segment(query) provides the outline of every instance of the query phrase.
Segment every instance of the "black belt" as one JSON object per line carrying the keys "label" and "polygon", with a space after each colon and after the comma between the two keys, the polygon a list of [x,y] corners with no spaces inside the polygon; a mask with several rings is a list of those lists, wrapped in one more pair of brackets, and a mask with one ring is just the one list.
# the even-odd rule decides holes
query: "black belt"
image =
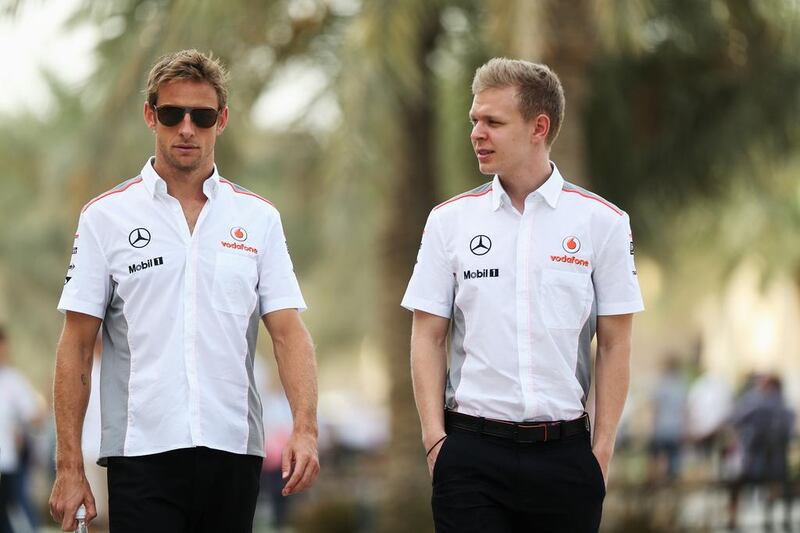
{"label": "black belt", "polygon": [[567,421],[518,423],[482,418],[447,410],[445,414],[445,428],[448,433],[453,429],[469,431],[511,440],[518,443],[532,443],[553,441],[580,434],[588,434],[590,427],[589,419],[587,413],[577,419]]}

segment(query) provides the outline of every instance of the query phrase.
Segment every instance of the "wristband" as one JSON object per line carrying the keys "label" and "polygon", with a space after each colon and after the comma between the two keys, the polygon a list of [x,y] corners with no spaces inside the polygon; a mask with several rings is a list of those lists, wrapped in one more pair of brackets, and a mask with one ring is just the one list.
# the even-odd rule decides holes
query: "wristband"
{"label": "wristband", "polygon": [[447,435],[445,435],[439,439],[426,453],[426,457],[428,457],[433,450],[443,441],[447,438]]}

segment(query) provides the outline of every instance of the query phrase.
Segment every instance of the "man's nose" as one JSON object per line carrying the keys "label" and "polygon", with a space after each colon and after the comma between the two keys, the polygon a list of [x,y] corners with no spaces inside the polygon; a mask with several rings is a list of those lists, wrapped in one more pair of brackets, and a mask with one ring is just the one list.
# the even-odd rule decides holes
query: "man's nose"
{"label": "man's nose", "polygon": [[481,139],[485,137],[485,130],[483,126],[482,126],[480,122],[476,122],[472,128],[470,137],[472,140],[476,140]]}
{"label": "man's nose", "polygon": [[194,134],[194,129],[195,127],[191,119],[190,113],[185,113],[182,120],[181,120],[179,132],[180,133],[186,136],[190,136]]}

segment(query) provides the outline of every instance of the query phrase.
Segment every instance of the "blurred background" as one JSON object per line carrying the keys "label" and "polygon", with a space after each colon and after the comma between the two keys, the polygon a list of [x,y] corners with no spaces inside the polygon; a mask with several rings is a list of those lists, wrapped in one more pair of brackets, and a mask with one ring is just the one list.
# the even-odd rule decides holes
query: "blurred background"
{"label": "blurred background", "polygon": [[[56,309],[79,211],[85,202],[138,172],[155,147],[141,116],[148,68],[162,53],[192,47],[219,56],[231,71],[229,127],[216,145],[220,174],[272,200],[281,212],[295,268],[310,309],[303,316],[316,341],[319,365],[322,475],[312,491],[290,499],[274,498],[273,463],[268,456],[255,530],[297,532],[431,532],[430,488],[410,384],[408,350],[411,315],[398,306],[413,266],[425,218],[433,205],[490,179],[479,174],[469,141],[470,82],[476,67],[497,54],[547,63],[561,76],[567,99],[567,118],[551,156],[567,179],[597,192],[629,212],[637,247],[637,265],[647,311],[635,317],[631,391],[621,427],[604,510],[603,532],[762,530],[766,525],[800,529],[800,453],[792,414],[800,407],[800,4],[794,0],[11,0],[0,0],[2,194],[0,206],[0,322],[6,326],[9,361],[36,389],[43,407],[50,403],[55,346],[63,320]],[[45,507],[52,479],[52,416],[44,411],[15,435],[27,467],[26,500],[11,510],[18,531],[53,528]],[[265,331],[259,340],[270,452],[279,450],[289,423]],[[760,469],[752,466],[764,453],[780,460]]]}

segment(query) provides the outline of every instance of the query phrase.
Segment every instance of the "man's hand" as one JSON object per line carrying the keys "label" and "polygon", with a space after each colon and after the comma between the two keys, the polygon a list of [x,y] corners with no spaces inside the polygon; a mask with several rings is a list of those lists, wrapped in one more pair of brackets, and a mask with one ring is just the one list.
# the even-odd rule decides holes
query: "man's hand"
{"label": "man's hand", "polygon": [[607,487],[608,481],[608,475],[610,463],[613,454],[613,450],[602,447],[597,446],[593,448],[592,452],[597,460],[602,472],[604,482]]}
{"label": "man's hand", "polygon": [[54,384],[54,407],[57,441],[56,461],[57,471],[49,503],[51,515],[62,527],[63,531],[74,531],[76,525],[75,512],[83,502],[87,512],[87,522],[96,517],[95,502],[84,471],[81,448],[81,436],[85,413],[90,394],[93,352],[101,320],[96,317],[67,310],[63,331],[57,348]]}
{"label": "man's hand", "polygon": [[50,513],[54,520],[60,523],[63,531],[74,531],[77,526],[75,515],[79,506],[83,504],[86,509],[86,520],[87,524],[97,516],[95,501],[88,482],[82,468],[58,469],[49,502]]}
{"label": "man's hand", "polygon": [[319,473],[319,463],[317,447],[317,390],[316,367],[313,343],[296,309],[284,309],[271,312],[263,316],[264,323],[273,340],[273,349],[278,367],[279,376],[291,408],[294,426],[293,431],[282,453],[282,478],[287,481],[281,495],[286,496],[303,491],[311,486]]}
{"label": "man's hand", "polygon": [[426,457],[429,474],[432,479],[433,475],[433,470],[437,460],[440,451],[447,437],[446,435],[443,435],[444,438],[440,437],[439,436],[440,442],[436,443],[435,439],[431,445],[434,448],[425,448],[430,451]]}
{"label": "man's hand", "polygon": [[284,480],[288,479],[282,491],[283,496],[298,493],[312,486],[319,472],[320,468],[318,455],[316,434],[309,432],[299,432],[295,430],[284,448],[282,455],[282,476]]}
{"label": "man's hand", "polygon": [[630,375],[630,359],[632,324],[632,314],[599,316],[597,320],[597,349],[595,379],[596,384],[593,441],[592,449],[602,470],[604,479],[607,484],[609,464],[613,453],[617,430],[629,387]]}
{"label": "man's hand", "polygon": [[432,478],[435,463],[444,440],[437,443],[445,435],[444,410],[444,389],[446,380],[447,362],[445,349],[449,328],[449,319],[417,310],[413,315],[411,345],[411,367],[414,396],[421,423],[422,437],[429,473]]}

